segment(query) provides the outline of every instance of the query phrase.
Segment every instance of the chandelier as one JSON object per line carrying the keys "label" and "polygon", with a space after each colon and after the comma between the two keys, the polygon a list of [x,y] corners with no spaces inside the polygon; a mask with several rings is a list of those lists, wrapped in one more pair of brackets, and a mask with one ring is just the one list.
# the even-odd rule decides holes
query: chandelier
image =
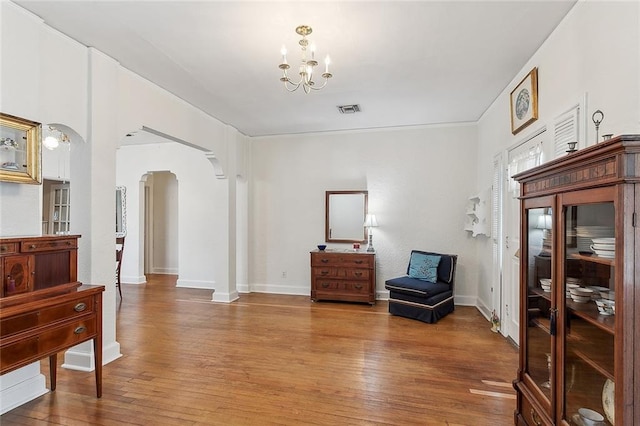
{"label": "chandelier", "polygon": [[[333,76],[329,71],[330,57],[327,55],[325,59],[325,71],[320,76],[325,79],[322,85],[316,87],[316,81],[314,81],[314,68],[319,64],[315,59],[315,46],[309,42],[306,37],[313,32],[311,26],[301,25],[296,28],[296,33],[303,37],[299,42],[302,50],[302,55],[301,62],[299,66],[299,71],[300,79],[296,82],[292,81],[287,74],[287,71],[290,67],[286,58],[287,51],[284,45],[281,50],[282,58],[282,62],[278,67],[284,72],[279,81],[283,82],[286,89],[291,92],[295,91],[301,86],[305,93],[310,93],[311,90],[320,90],[325,87],[328,81]],[[306,51],[309,46],[309,52]]]}

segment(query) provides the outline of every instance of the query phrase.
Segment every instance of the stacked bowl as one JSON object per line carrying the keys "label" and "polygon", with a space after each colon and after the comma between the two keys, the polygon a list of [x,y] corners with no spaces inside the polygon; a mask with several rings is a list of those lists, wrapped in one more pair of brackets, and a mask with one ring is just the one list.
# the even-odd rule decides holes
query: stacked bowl
{"label": "stacked bowl", "polygon": [[570,288],[570,296],[573,301],[577,303],[586,303],[591,301],[594,291],[588,288],[580,287]]}
{"label": "stacked bowl", "polygon": [[544,292],[548,293],[551,292],[551,279],[546,278],[542,278],[541,280],[540,278],[540,284]]}
{"label": "stacked bowl", "polygon": [[600,299],[595,301],[596,304],[599,312],[602,315],[613,315],[615,312],[615,301],[613,300],[604,299]]}
{"label": "stacked bowl", "polygon": [[605,238],[592,238],[593,244],[589,247],[594,253],[600,257],[611,258],[615,258],[615,238],[611,237]]}
{"label": "stacked bowl", "polygon": [[591,252],[590,244],[594,244],[593,239],[608,238],[614,236],[614,228],[609,226],[576,226],[576,234],[577,246],[579,251]]}

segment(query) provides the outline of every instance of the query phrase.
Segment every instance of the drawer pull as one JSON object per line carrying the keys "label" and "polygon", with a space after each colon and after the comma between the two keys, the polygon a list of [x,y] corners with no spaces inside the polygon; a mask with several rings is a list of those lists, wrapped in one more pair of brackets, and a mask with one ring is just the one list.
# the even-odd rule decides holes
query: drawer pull
{"label": "drawer pull", "polygon": [[5,246],[0,246],[0,251],[5,252],[3,251],[7,251],[7,247]]}
{"label": "drawer pull", "polygon": [[329,287],[329,284],[327,283],[321,283],[321,285],[324,289],[325,288]]}
{"label": "drawer pull", "polygon": [[322,272],[321,270],[321,275],[328,275],[329,272],[325,270],[323,270]]}
{"label": "drawer pull", "polygon": [[71,247],[72,243],[71,241],[67,241],[66,243],[69,247],[70,245]]}
{"label": "drawer pull", "polygon": [[532,408],[531,411],[531,416],[536,426],[541,426],[542,424],[542,423],[537,412]]}
{"label": "drawer pull", "polygon": [[362,284],[356,284],[353,286],[357,289],[362,289],[363,285],[362,287]]}
{"label": "drawer pull", "polygon": [[357,264],[361,264],[364,262],[361,260],[356,260],[355,263]]}
{"label": "drawer pull", "polygon": [[32,250],[37,248],[38,247],[34,244],[31,244],[29,248],[32,249]]}
{"label": "drawer pull", "polygon": [[358,277],[362,276],[362,272],[357,271],[353,273],[355,274],[354,275]]}
{"label": "drawer pull", "polygon": [[83,324],[82,326],[78,326],[74,331],[74,334],[78,335],[84,333],[87,329]]}
{"label": "drawer pull", "polygon": [[320,260],[322,261],[320,262],[324,263],[328,263],[329,261],[329,259],[324,258]]}
{"label": "drawer pull", "polygon": [[82,302],[81,302],[76,305],[75,304],[74,310],[77,312],[81,312],[85,310],[87,306],[86,303]]}

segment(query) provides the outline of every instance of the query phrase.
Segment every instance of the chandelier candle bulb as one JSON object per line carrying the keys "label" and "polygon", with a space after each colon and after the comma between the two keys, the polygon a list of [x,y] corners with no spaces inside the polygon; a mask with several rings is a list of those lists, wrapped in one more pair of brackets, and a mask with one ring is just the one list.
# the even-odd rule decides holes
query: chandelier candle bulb
{"label": "chandelier candle bulb", "polygon": [[285,46],[283,45],[281,49],[282,58],[282,62],[283,64],[287,64],[286,56],[287,52],[287,50]]}
{"label": "chandelier candle bulb", "polygon": [[325,59],[325,73],[328,73],[329,71],[330,58],[328,54]]}

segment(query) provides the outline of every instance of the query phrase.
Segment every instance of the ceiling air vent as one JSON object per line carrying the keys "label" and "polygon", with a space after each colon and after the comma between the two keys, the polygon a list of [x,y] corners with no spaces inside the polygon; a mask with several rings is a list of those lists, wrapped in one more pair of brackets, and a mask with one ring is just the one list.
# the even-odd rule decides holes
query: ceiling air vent
{"label": "ceiling air vent", "polygon": [[345,114],[352,114],[358,112],[360,112],[360,108],[358,104],[354,104],[350,105],[342,105],[337,107],[340,113]]}

